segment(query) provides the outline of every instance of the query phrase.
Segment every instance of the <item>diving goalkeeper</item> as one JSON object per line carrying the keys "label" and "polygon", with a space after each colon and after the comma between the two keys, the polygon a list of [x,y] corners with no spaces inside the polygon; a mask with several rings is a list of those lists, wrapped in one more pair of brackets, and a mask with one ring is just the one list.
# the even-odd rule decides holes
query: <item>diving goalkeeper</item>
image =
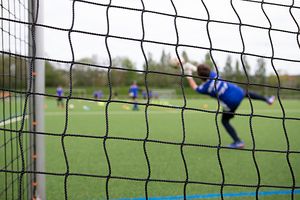
{"label": "diving goalkeeper", "polygon": [[[187,62],[182,62],[183,67],[185,75],[188,75],[187,79],[191,88],[197,92],[203,94],[208,95],[214,98],[218,98],[223,108],[222,120],[221,120],[224,127],[230,136],[233,140],[233,143],[228,146],[231,148],[243,148],[245,144],[238,136],[234,128],[230,123],[230,121],[234,116],[235,111],[241,103],[244,98],[250,97],[251,99],[263,101],[270,105],[275,101],[275,96],[265,97],[258,94],[254,92],[248,91],[248,92],[235,84],[221,80],[216,80],[217,76],[215,72],[211,71],[210,67],[206,64],[201,64],[196,67],[192,64]],[[191,76],[193,72],[197,72],[198,76],[202,80],[202,84],[198,85],[195,81]],[[177,62],[177,66],[179,66],[179,62]],[[215,87],[215,81],[217,82]]]}

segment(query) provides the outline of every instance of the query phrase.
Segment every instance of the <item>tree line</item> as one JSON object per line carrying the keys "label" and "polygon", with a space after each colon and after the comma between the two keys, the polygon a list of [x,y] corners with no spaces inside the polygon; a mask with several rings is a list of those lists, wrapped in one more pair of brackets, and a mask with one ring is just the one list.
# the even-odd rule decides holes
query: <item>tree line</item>
{"label": "tree line", "polygon": [[[135,80],[141,85],[145,85],[145,80],[150,88],[177,88],[181,86],[182,82],[179,70],[171,67],[171,55],[163,50],[159,60],[155,60],[152,54],[148,52],[147,61],[139,72],[134,71],[137,69],[133,61],[126,57],[117,57],[112,59],[111,65],[113,68],[108,71],[108,66],[103,65],[104,68],[97,64],[93,57],[78,60],[72,65],[65,65],[68,67],[57,67],[56,63],[45,61],[45,81],[46,87],[55,87],[60,86],[65,87],[69,87],[71,77],[73,87],[81,88],[88,87],[101,88],[106,87],[110,84],[115,87],[129,86]],[[239,60],[233,60],[229,54],[223,68],[217,68],[222,79],[240,83],[242,87],[246,87],[248,81],[251,83],[278,86],[277,75],[267,75],[266,70],[266,64],[263,58],[257,58],[256,66],[250,66],[247,57],[243,57],[243,63]],[[20,57],[6,55],[2,54],[0,57],[0,85],[4,88],[12,88],[25,87],[27,84],[27,80],[24,75],[28,73],[29,61]],[[280,81],[282,86],[300,88],[300,76],[280,75]],[[209,53],[203,57],[203,62],[208,64],[214,71],[215,68]],[[197,62],[190,60],[185,50],[181,56],[186,60],[197,65]],[[265,93],[264,87],[255,87],[254,90],[260,90]],[[250,73],[252,68],[256,69],[254,73]],[[184,79],[182,84],[187,85],[187,83]]]}

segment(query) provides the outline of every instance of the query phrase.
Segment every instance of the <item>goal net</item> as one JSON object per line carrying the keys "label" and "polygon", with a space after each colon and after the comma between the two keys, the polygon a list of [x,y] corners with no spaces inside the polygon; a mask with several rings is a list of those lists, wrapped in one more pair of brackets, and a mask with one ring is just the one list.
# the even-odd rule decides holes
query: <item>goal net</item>
{"label": "goal net", "polygon": [[28,1],[9,1],[3,0],[1,3],[0,16],[1,14],[0,52],[0,136],[0,199],[31,199],[33,196],[33,189],[34,177],[32,173],[34,166],[34,144],[32,132],[32,124],[30,123],[33,119],[32,116],[32,99],[31,97],[32,87],[30,82],[32,81],[31,60],[30,54],[33,47],[30,41],[30,26],[29,21],[31,14]]}
{"label": "goal net", "polygon": [[[19,1],[1,0],[1,34],[0,93],[2,108],[0,122],[0,199],[101,199],[131,200],[150,199],[300,199],[300,162],[299,133],[300,111],[299,107],[300,85],[300,1],[266,0],[193,0],[189,1],[171,0],[152,1],[148,0],[104,0],[100,1],[84,0]],[[209,75],[198,75],[198,71],[187,73],[186,61],[196,66],[204,63],[210,71]],[[223,94],[229,88],[238,88],[240,96],[231,94],[224,101]],[[223,102],[238,97],[240,101],[229,110]],[[37,121],[45,118],[45,128],[37,128]],[[52,93],[43,90],[44,79]],[[46,77],[38,72],[45,66]],[[54,95],[53,87],[58,89]]]}

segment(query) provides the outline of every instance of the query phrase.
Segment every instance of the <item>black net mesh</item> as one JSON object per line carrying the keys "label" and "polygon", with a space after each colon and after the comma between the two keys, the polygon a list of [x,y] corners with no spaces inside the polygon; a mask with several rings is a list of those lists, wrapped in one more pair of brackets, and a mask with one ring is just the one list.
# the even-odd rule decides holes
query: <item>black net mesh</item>
{"label": "black net mesh", "polygon": [[[230,0],[220,3],[231,14],[215,12],[215,7],[219,7],[209,1],[186,2],[189,8],[186,13],[180,2],[174,0],[158,2],[152,8],[147,0],[124,2],[111,0],[99,1],[71,0],[68,4],[65,18],[69,20],[67,25],[56,23],[37,24],[35,17],[30,20],[27,3],[20,1],[1,1],[2,45],[1,84],[3,116],[1,120],[1,165],[1,198],[26,198],[24,187],[32,187],[25,182],[29,174],[45,174],[47,182],[46,193],[48,199],[202,199],[206,198],[225,199],[299,199],[300,155],[298,129],[300,117],[299,107],[299,76],[281,73],[282,65],[298,67],[300,63],[299,20],[300,4],[294,1],[285,2],[241,0]],[[243,88],[246,93],[242,106],[233,113],[235,125],[246,143],[245,148],[235,149],[228,147],[229,139],[222,125],[223,110],[219,96],[212,102],[207,97],[193,95],[186,80],[188,76],[179,69],[171,68],[170,57],[180,59],[179,67],[183,69],[182,57],[196,52],[199,58],[196,63],[202,62],[202,57],[207,56],[206,62],[216,74],[213,87],[216,91],[221,81],[235,84]],[[46,115],[46,130],[39,133],[27,130],[26,121],[28,114],[29,97],[35,95],[46,97],[45,109]],[[29,136],[31,132],[45,136],[46,160],[45,171],[36,171],[27,161],[31,151]],[[44,29],[49,47],[45,52],[65,52],[54,56],[50,53],[44,57],[37,57],[28,42],[29,34],[37,26]],[[44,60],[46,64],[46,92],[42,94],[31,92],[32,71],[31,62],[35,60]],[[144,99],[132,100],[122,88],[127,87],[136,79],[143,88]],[[276,96],[276,103],[271,107],[263,106],[253,100],[251,91]],[[249,60],[258,60],[269,68],[268,80],[258,72],[254,74],[250,69]],[[236,59],[235,74],[231,69],[221,67],[219,62],[225,55]],[[282,9],[288,21],[288,28],[281,28],[274,19],[274,15]],[[292,39],[291,52],[277,51],[281,46],[279,37]],[[140,67],[131,66],[130,61],[117,56],[136,54],[142,61],[137,61]],[[251,15],[244,14],[247,8],[256,10],[252,14],[261,16],[265,25],[253,23]],[[79,51],[94,52],[104,58],[101,62],[90,55],[83,59]],[[152,52],[166,50],[159,63],[154,60]],[[134,21],[122,24],[120,30],[115,27],[117,21],[121,21],[130,15]],[[155,99],[155,91],[162,92],[175,99]],[[254,37],[259,44],[255,49],[252,42],[248,37]],[[64,94],[54,90],[58,85],[65,89]],[[198,17],[191,12],[193,7],[202,14]],[[193,29],[185,29],[183,25],[191,23]],[[169,7],[167,12],[161,11],[160,6]],[[93,91],[102,89],[100,97]],[[131,30],[133,24],[138,24],[139,28]],[[198,82],[200,78],[194,74],[193,78]],[[140,111],[131,111],[136,105]],[[167,26],[173,31],[168,33]],[[90,12],[81,12],[84,8]],[[36,4],[39,11],[39,0]],[[100,21],[94,24],[95,19]]]}
{"label": "black net mesh", "polygon": [[32,48],[29,41],[29,36],[30,26],[28,22],[30,14],[27,1],[7,1],[3,0],[1,3],[1,43],[0,85],[1,110],[0,125],[0,150],[1,154],[0,167],[0,199],[26,199],[31,198],[32,190],[31,188],[32,176],[29,172],[33,166],[32,154],[33,156],[33,147],[30,134],[30,126],[28,122],[32,113],[29,108],[30,98],[30,63],[31,59],[29,50]]}

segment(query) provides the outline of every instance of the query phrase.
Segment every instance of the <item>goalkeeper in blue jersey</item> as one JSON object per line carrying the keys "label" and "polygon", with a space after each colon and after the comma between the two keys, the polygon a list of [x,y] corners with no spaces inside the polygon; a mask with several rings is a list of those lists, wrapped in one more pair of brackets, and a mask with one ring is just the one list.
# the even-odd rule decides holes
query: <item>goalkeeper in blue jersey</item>
{"label": "goalkeeper in blue jersey", "polygon": [[130,97],[132,98],[134,102],[133,109],[134,111],[138,111],[139,110],[138,107],[137,99],[138,97],[139,88],[136,81],[134,81],[130,87],[128,92]]}
{"label": "goalkeeper in blue jersey", "polygon": [[230,123],[230,119],[232,119],[236,110],[244,98],[250,97],[251,99],[260,100],[265,102],[270,105],[276,100],[274,96],[269,97],[265,97],[258,94],[254,92],[248,91],[248,92],[235,84],[228,82],[220,80],[216,80],[217,76],[215,72],[211,71],[209,66],[206,64],[201,64],[197,66],[197,67],[189,63],[183,63],[183,68],[186,75],[192,75],[193,72],[197,72],[198,76],[204,82],[198,86],[192,77],[188,76],[187,79],[189,83],[190,87],[199,93],[203,94],[208,95],[214,98],[218,98],[223,108],[222,123],[224,127],[233,140],[233,143],[228,146],[231,148],[244,148],[244,143],[238,136],[234,128]]}

